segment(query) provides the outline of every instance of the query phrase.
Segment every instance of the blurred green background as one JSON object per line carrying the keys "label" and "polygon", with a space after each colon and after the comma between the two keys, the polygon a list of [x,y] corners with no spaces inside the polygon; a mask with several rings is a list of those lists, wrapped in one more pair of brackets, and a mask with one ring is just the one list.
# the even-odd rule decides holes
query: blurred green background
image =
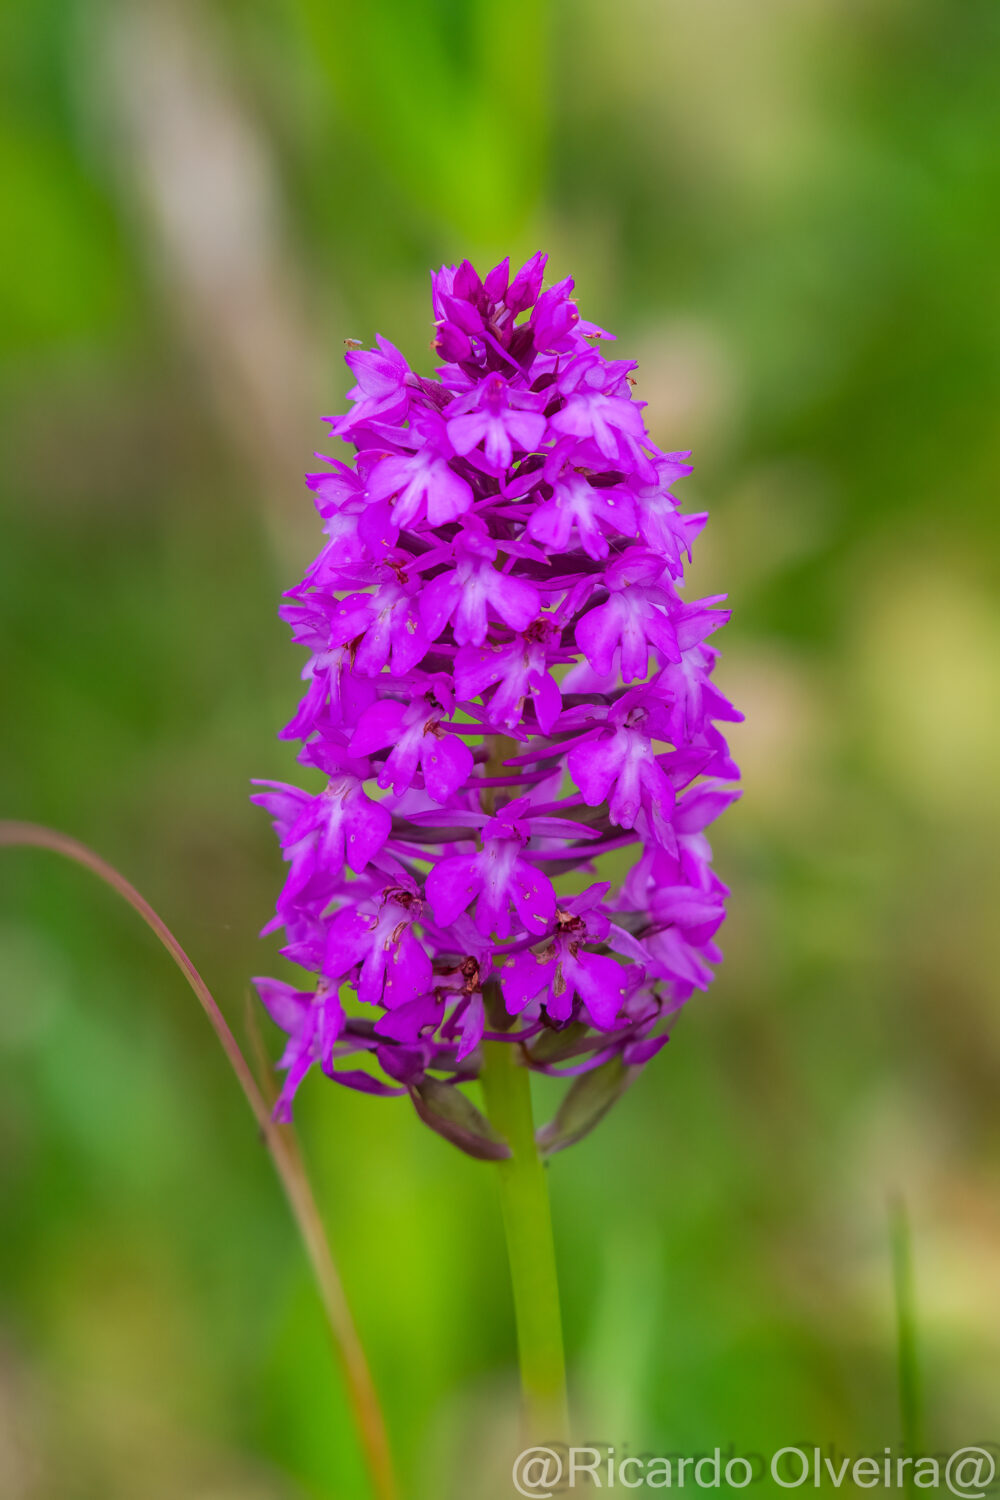
{"label": "blurred green background", "polygon": [[[249,976],[275,951],[257,940],[282,874],[267,820],[246,801],[250,776],[289,776],[293,752],[274,737],[296,700],[300,658],[274,611],[319,536],[301,476],[347,386],[342,339],[384,333],[429,369],[429,266],[550,249],[552,275],[575,274],[584,315],[618,331],[659,441],[696,450],[686,504],[713,511],[695,568],[698,587],[732,595],[719,680],[749,716],[734,736],[747,793],[717,832],[717,862],[734,889],[720,978],[602,1129],[551,1167],[574,1390],[586,1435],[635,1452],[836,1442],[845,1452],[878,1451],[900,1438],[887,1199],[902,1194],[911,1219],[927,1440],[936,1448],[1000,1436],[1000,1187],[997,803],[997,484],[1000,477],[1000,12],[994,0],[559,0],[423,0],[350,7],[326,0],[7,0],[0,17],[2,469],[0,814],[49,822],[90,842],[134,880],[176,929],[238,1026]],[[0,1495],[9,1500],[287,1500],[368,1493],[315,1295],[265,1153],[212,1035],[179,978],[135,917],[88,877],[40,853],[0,851]],[[298,1118],[335,1248],[384,1396],[408,1496],[470,1500],[508,1493],[499,1476],[513,1413],[512,1320],[492,1175],[419,1127],[407,1103],[367,1099],[309,1080]]]}

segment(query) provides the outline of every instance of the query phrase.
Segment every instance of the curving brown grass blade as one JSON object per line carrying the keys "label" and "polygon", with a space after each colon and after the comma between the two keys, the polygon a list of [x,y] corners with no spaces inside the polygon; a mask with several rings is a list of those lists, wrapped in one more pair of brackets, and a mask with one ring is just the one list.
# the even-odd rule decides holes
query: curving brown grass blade
{"label": "curving brown grass blade", "polygon": [[296,1141],[289,1127],[276,1124],[252,1071],[210,990],[179,941],[139,891],[121,874],[86,845],[55,830],[31,823],[0,820],[0,846],[43,848],[87,868],[125,900],[156,935],[190,985],[216,1033],[258,1123],[263,1138],[269,1150],[311,1264],[349,1394],[353,1415],[377,1500],[397,1500],[398,1493],[384,1420],[373,1380]]}

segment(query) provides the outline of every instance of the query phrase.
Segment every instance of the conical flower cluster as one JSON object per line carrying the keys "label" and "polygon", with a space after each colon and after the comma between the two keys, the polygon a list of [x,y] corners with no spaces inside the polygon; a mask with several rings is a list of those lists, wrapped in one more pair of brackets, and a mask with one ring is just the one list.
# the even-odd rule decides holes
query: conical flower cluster
{"label": "conical flower cluster", "polygon": [[710,979],[727,890],[713,871],[704,829],[735,798],[737,773],[718,723],[741,718],[711,681],[717,653],[708,641],[728,617],[718,598],[683,599],[683,564],[707,517],[681,514],[671,489],[689,470],[686,453],[662,453],[651,441],[632,390],[633,362],[605,358],[598,345],[612,336],[580,318],[569,278],[543,290],[545,257],[537,254],[512,277],[506,260],[482,279],[468,262],[432,276],[436,350],[442,362],[433,379],[417,375],[389,341],[346,355],[355,378],[349,414],[328,420],[354,454],[308,477],[327,541],[281,612],[308,653],[305,694],[284,736],[303,742],[299,759],[328,778],[319,794],[268,782],[254,798],[272,814],[290,870],[269,930],[284,928],[284,955],[316,977],[308,991],[272,979],[256,981],[269,1014],[288,1036],[278,1117],[288,1118],[296,1089],[314,1063],[335,1080],[374,1093],[410,1092],[424,1118],[476,1155],[497,1154],[445,1087],[477,1075],[483,1036],[517,1045],[527,1066],[570,1076],[610,1063],[621,1081],[667,1041],[670,1016]]}

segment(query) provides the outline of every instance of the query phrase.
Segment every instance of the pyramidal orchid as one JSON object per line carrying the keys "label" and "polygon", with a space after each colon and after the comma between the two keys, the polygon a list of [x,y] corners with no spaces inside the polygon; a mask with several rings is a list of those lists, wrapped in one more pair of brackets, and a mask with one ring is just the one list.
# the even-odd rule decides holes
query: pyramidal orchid
{"label": "pyramidal orchid", "polygon": [[[284,931],[283,955],[313,976],[303,987],[259,979],[260,998],[287,1038],[278,1119],[290,1119],[295,1093],[312,1068],[341,1084],[373,1094],[409,1094],[423,1120],[472,1155],[500,1161],[526,1387],[554,1423],[561,1373],[554,1268],[546,1313],[537,1283],[546,1256],[537,1222],[548,1214],[537,1156],[576,1141],[668,1039],[676,1011],[711,979],[727,891],[713,869],[705,829],[737,796],[735,767],[719,725],[741,717],[712,681],[717,653],[710,640],[729,617],[719,598],[684,597],[684,562],[707,517],[681,512],[672,490],[690,470],[687,452],[664,453],[651,441],[632,387],[634,362],[607,357],[599,346],[613,336],[580,318],[570,278],[542,290],[546,259],[539,253],[511,277],[507,260],[481,278],[468,262],[431,276],[438,367],[433,378],[418,374],[387,339],[346,356],[356,382],[348,414],[327,419],[342,448],[308,478],[327,540],[281,612],[308,653],[305,694],[284,736],[301,742],[300,762],[326,779],[320,792],[264,782],[254,798],[272,815],[289,869],[270,930]],[[530,1118],[529,1070],[573,1080],[555,1119],[536,1135]],[[481,1076],[488,1119],[459,1086]]]}

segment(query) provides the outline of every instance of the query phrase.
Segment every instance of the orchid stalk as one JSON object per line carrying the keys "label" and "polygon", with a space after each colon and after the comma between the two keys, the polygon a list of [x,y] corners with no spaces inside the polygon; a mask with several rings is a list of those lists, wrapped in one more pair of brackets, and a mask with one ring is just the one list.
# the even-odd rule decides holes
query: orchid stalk
{"label": "orchid stalk", "polygon": [[[526,1402],[536,1435],[558,1436],[565,1409],[563,1357],[548,1201],[541,1159],[581,1138],[668,1040],[677,1011],[711,980],[727,891],[713,869],[705,829],[737,796],[738,771],[718,725],[741,717],[711,680],[718,652],[708,642],[728,617],[722,597],[684,599],[684,563],[707,517],[680,511],[672,489],[690,470],[687,452],[663,453],[651,440],[632,389],[634,362],[605,357],[599,346],[613,336],[579,317],[570,278],[543,289],[546,258],[538,253],[512,276],[506,259],[482,278],[468,262],[432,275],[434,346],[441,362],[433,378],[418,374],[387,339],[346,354],[356,380],[347,414],[327,419],[341,448],[308,478],[327,540],[280,611],[308,653],[305,694],[283,736],[300,742],[299,761],[326,779],[320,792],[263,782],[254,799],[271,813],[290,869],[268,931],[283,930],[282,954],[313,977],[306,986],[258,978],[260,998],[287,1038],[276,1118],[289,1120],[296,1092],[311,1069],[367,1094],[408,1095],[426,1123],[469,1154],[499,1163]],[[569,1080],[557,1116],[535,1134],[529,1089],[531,1071]],[[487,1112],[481,1114],[462,1086],[481,1079]]]}

